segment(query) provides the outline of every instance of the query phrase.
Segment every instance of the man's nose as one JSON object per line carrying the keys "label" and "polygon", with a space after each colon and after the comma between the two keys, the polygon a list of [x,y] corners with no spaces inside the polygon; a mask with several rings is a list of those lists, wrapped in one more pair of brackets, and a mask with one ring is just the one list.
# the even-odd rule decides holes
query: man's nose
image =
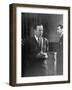
{"label": "man's nose", "polygon": [[59,30],[56,31],[59,32]]}

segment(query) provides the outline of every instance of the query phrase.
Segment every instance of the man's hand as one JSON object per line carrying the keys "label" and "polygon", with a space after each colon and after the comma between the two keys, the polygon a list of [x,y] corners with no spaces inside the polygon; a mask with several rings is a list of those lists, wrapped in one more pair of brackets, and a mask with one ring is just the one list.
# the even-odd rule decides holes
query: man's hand
{"label": "man's hand", "polygon": [[47,53],[44,52],[43,55],[46,57],[44,58],[48,58],[48,57]]}
{"label": "man's hand", "polygon": [[38,53],[36,57],[39,58],[48,58],[48,57],[47,53],[43,53],[42,52]]}
{"label": "man's hand", "polygon": [[39,53],[35,56],[38,58],[43,58],[45,56],[43,54]]}

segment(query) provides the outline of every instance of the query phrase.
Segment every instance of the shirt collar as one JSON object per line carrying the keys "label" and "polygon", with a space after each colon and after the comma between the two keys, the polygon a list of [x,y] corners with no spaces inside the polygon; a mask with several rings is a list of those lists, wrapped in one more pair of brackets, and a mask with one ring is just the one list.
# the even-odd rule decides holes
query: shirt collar
{"label": "shirt collar", "polygon": [[63,33],[61,33],[60,38],[63,36]]}
{"label": "shirt collar", "polygon": [[37,42],[38,40],[38,38],[35,34],[34,36],[36,40]]}

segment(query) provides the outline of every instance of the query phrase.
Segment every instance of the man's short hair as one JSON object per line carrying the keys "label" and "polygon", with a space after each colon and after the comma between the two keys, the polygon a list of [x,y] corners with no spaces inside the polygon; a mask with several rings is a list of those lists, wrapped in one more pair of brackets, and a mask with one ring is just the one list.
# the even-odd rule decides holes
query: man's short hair
{"label": "man's short hair", "polygon": [[35,31],[37,28],[37,26],[42,26],[43,28],[43,25],[41,24],[35,24],[33,28],[34,28]]}
{"label": "man's short hair", "polygon": [[63,25],[60,24],[56,27],[61,27],[59,28],[63,29]]}

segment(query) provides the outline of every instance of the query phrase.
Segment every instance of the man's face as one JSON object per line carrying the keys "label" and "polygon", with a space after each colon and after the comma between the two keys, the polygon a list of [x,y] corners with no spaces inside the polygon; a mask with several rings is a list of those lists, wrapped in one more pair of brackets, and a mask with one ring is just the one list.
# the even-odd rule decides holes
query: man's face
{"label": "man's face", "polygon": [[57,31],[60,35],[62,32],[62,30],[60,26],[57,27]]}
{"label": "man's face", "polygon": [[43,26],[42,25],[38,25],[36,28],[36,32],[38,37],[42,37],[43,33]]}

